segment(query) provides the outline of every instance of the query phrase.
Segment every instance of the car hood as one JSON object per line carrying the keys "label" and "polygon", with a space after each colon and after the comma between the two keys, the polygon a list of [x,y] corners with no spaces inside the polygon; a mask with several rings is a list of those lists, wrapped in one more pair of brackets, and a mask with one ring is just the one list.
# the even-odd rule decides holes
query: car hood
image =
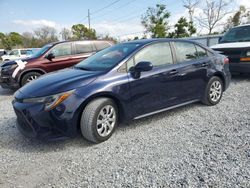
{"label": "car hood", "polygon": [[27,84],[18,90],[16,94],[17,98],[23,98],[40,97],[47,96],[67,91],[75,89],[79,87],[85,86],[87,85],[96,79],[103,72],[91,71],[87,71],[76,69],[65,69],[60,71],[48,74],[42,76],[38,79]]}
{"label": "car hood", "polygon": [[[16,61],[18,61],[18,58],[17,60],[12,60],[4,62],[1,64],[1,67],[9,66],[14,64],[18,64],[17,63]],[[20,59],[19,58],[19,62],[20,60],[24,62],[29,62],[37,58],[33,57],[27,57],[29,58],[24,58]]]}
{"label": "car hood", "polygon": [[250,42],[236,42],[232,43],[223,43],[214,45],[209,48],[216,49],[224,49],[231,48],[229,49],[236,48],[243,48],[250,47]]}

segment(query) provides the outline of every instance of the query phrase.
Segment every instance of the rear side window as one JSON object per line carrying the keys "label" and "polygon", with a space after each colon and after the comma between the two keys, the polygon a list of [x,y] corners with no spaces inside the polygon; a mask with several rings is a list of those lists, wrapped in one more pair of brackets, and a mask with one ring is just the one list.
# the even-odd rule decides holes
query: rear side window
{"label": "rear side window", "polygon": [[102,50],[111,46],[108,42],[104,41],[97,41],[94,43],[97,50],[98,51]]}
{"label": "rear side window", "polygon": [[26,55],[27,54],[27,50],[21,50],[20,53],[21,51],[21,55]]}
{"label": "rear side window", "polygon": [[92,43],[87,41],[83,42],[76,42],[75,44],[76,54],[90,53],[94,51],[93,50]]}
{"label": "rear side window", "polygon": [[9,54],[9,55],[13,55],[18,56],[19,54],[18,50],[12,50]]}
{"label": "rear side window", "polygon": [[55,57],[65,56],[70,55],[72,54],[71,43],[62,43],[64,44],[59,44],[54,47],[51,51],[51,53],[53,53]]}
{"label": "rear side window", "polygon": [[135,64],[136,64],[143,61],[148,61],[152,63],[154,67],[157,67],[173,63],[172,53],[171,50],[170,45],[168,42],[164,42],[162,43],[153,44],[151,45],[146,47],[140,51],[134,56],[134,60]]}
{"label": "rear side window", "polygon": [[183,42],[175,42],[175,46],[177,58],[177,60],[179,63],[182,62],[193,60],[197,58],[197,52],[194,44],[193,43]]}
{"label": "rear side window", "polygon": [[207,57],[208,56],[207,52],[208,51],[203,48],[197,45],[195,45],[196,47],[198,59],[199,58]]}

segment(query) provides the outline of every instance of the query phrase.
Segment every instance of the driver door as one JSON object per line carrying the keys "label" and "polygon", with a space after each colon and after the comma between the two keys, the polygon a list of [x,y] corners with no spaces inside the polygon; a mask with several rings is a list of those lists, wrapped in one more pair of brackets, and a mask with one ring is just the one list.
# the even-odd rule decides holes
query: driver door
{"label": "driver door", "polygon": [[173,58],[171,46],[168,42],[160,42],[147,46],[136,54],[128,63],[128,69],[136,65],[137,63],[145,61],[151,62],[153,66],[153,70],[146,72],[141,72],[140,78],[134,78],[132,74],[128,72],[130,89],[131,101],[131,107],[133,111],[133,116],[136,117],[142,116],[165,108],[174,105],[178,103],[181,87],[178,73],[179,65],[174,63]]}

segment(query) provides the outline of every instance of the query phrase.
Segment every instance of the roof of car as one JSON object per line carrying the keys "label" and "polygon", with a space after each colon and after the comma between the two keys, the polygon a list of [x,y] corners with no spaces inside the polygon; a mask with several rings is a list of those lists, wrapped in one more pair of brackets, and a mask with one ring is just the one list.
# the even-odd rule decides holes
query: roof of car
{"label": "roof of car", "polygon": [[185,41],[195,43],[194,41],[189,40],[185,39],[169,38],[153,38],[151,39],[144,39],[136,40],[125,42],[126,43],[133,43],[142,44],[146,44],[154,42],[162,42],[177,41]]}
{"label": "roof of car", "polygon": [[96,40],[70,40],[66,41],[68,40],[64,41],[59,41],[50,43],[51,45],[62,44],[60,43],[74,42],[78,42],[91,41],[101,41],[110,42],[114,42],[110,40],[106,40],[98,39]]}

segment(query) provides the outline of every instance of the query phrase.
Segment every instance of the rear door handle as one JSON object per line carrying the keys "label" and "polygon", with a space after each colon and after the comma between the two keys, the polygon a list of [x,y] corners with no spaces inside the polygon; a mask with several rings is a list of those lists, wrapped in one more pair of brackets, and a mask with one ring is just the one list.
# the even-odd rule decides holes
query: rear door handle
{"label": "rear door handle", "polygon": [[207,67],[209,64],[206,62],[205,62],[200,65],[203,67]]}

